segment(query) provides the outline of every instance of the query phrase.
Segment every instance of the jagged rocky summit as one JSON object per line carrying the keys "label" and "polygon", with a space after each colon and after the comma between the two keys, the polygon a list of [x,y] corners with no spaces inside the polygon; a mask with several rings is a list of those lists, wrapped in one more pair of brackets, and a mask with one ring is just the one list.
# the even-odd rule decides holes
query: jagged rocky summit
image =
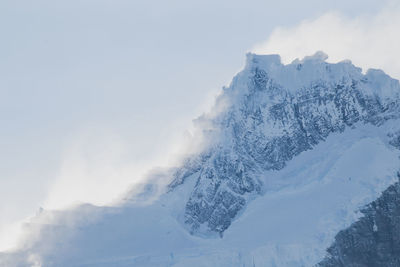
{"label": "jagged rocky summit", "polygon": [[348,60],[334,64],[327,63],[325,54],[319,52],[312,56],[286,65],[282,64],[278,55],[262,55],[248,54],[245,68],[233,80],[230,86],[226,88],[217,100],[216,106],[224,106],[224,110],[216,115],[198,119],[205,122],[207,134],[214,141],[201,155],[187,159],[185,165],[175,173],[175,179],[170,186],[171,190],[184,182],[186,178],[193,174],[198,173],[197,182],[185,207],[184,223],[193,234],[205,235],[215,233],[222,235],[250,200],[268,189],[268,184],[263,184],[260,178],[267,170],[281,170],[289,160],[303,152],[311,149],[334,132],[342,132],[348,127],[353,127],[357,122],[378,126],[383,124],[388,120],[400,118],[400,87],[398,81],[391,78],[379,70],[369,69],[365,75]]}

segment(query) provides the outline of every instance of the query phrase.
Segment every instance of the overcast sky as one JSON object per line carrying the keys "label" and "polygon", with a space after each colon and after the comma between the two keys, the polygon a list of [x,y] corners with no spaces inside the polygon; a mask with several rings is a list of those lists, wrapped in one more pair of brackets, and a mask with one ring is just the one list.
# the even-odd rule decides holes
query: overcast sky
{"label": "overcast sky", "polygon": [[[309,38],[301,32],[309,33],[318,44],[310,50],[322,50],[329,45],[325,42],[318,42],[321,31],[311,30],[323,23],[339,37],[343,26],[356,24],[360,16],[366,21],[378,17],[388,2],[380,0],[346,0],[260,1],[256,0],[238,1],[201,1],[173,0],[169,1],[105,0],[32,1],[2,0],[0,4],[0,250],[10,245],[16,239],[9,225],[34,214],[40,208],[60,208],[78,201],[105,204],[117,196],[152,166],[168,164],[168,160],[181,144],[186,129],[190,129],[191,120],[209,108],[221,87],[228,84],[235,73],[243,66],[245,53],[254,49],[261,53],[278,52],[289,58],[297,54],[308,53],[310,49],[297,50],[292,47],[297,42],[306,47],[311,47],[303,40]],[[330,52],[348,57],[357,47],[343,53],[330,48]],[[325,21],[326,13],[340,18],[340,22]],[[369,39],[379,32],[378,27]],[[294,38],[293,33],[304,38]],[[400,47],[395,39],[394,47]],[[366,29],[357,34],[362,36]]]}

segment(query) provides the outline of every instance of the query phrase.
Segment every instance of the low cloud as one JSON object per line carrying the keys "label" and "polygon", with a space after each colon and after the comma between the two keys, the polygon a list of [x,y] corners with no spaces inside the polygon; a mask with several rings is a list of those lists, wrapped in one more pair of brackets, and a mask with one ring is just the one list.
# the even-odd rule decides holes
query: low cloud
{"label": "low cloud", "polygon": [[329,55],[328,62],[337,62],[342,60],[349,59],[356,65],[362,67],[364,72],[369,68],[378,68],[383,70],[394,78],[400,79],[400,36],[397,31],[400,27],[400,3],[391,2],[376,14],[372,15],[366,15],[349,18],[339,13],[330,12],[312,20],[305,20],[296,26],[284,28],[282,27],[275,29],[266,41],[255,46],[251,51],[260,54],[280,54],[284,63],[286,64],[297,58],[302,58],[305,56],[313,54],[317,51],[323,51]]}
{"label": "low cloud", "polygon": [[77,204],[88,203],[101,206],[106,205],[113,205],[120,201],[125,192],[130,189],[145,182],[149,178],[153,168],[157,167],[166,168],[172,165],[175,159],[174,153],[178,146],[179,142],[177,137],[173,140],[168,140],[171,145],[169,147],[170,153],[161,151],[151,161],[139,158],[133,153],[135,149],[129,142],[133,140],[126,139],[115,131],[109,130],[99,127],[89,127],[71,136],[70,140],[66,142],[61,164],[58,173],[50,187],[47,198],[43,205],[43,209],[61,209],[70,207]]}

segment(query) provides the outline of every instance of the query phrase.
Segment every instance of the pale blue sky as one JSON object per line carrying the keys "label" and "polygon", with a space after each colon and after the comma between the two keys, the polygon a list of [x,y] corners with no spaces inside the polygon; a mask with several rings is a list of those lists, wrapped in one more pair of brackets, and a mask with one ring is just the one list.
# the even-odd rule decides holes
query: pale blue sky
{"label": "pale blue sky", "polygon": [[[312,19],[330,11],[337,11],[345,16],[372,15],[379,11],[385,1],[359,0],[322,1],[318,0],[292,1],[187,1],[182,0],[164,1],[109,1],[99,0],[37,1],[2,0],[0,4],[0,197],[0,231],[5,224],[32,214],[45,202],[58,178],[84,170],[91,175],[98,175],[94,167],[107,174],[116,172],[98,165],[110,162],[116,168],[128,165],[140,169],[159,163],[190,124],[191,120],[204,110],[221,87],[226,85],[243,64],[244,56],[254,45],[267,39],[272,30],[279,26],[293,26],[305,19]],[[97,184],[92,177],[84,189],[89,191]],[[129,175],[117,182],[120,187],[129,184]],[[84,159],[84,163],[71,161],[75,156]],[[67,189],[75,183],[72,177]],[[98,183],[103,183],[107,177],[102,177]],[[85,179],[82,173],[79,179]]]}

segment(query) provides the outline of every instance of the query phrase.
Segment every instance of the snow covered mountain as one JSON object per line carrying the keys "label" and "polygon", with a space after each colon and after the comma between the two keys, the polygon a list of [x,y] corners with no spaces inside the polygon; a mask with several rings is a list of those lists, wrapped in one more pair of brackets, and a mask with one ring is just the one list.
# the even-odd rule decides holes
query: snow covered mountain
{"label": "snow covered mountain", "polygon": [[369,70],[364,74],[348,61],[331,64],[326,62],[327,56],[321,52],[284,66],[277,55],[262,55],[248,54],[245,69],[237,74],[229,87],[225,88],[217,100],[214,109],[196,120],[204,135],[207,144],[199,153],[187,157],[181,165],[153,176],[140,193],[130,197],[128,201],[119,207],[97,207],[86,205],[70,211],[56,212],[46,211],[34,218],[27,228],[28,236],[18,251],[0,255],[0,262],[5,266],[315,266],[399,266],[400,260],[400,229],[400,192],[398,183],[400,164],[400,83],[378,70]]}
{"label": "snow covered mountain", "polygon": [[[381,125],[387,120],[400,116],[399,88],[397,83],[380,71],[370,70],[365,76],[348,62],[329,64],[323,62],[324,54],[318,54],[313,57],[283,67],[278,56],[264,56],[248,55],[246,69],[237,76],[221,97],[231,105],[227,109],[212,120],[213,129],[216,129],[221,140],[199,160],[188,168],[185,173],[192,173],[199,170],[199,181],[190,198],[185,210],[185,223],[189,225],[192,232],[217,232],[221,234],[227,229],[236,215],[245,206],[252,194],[261,192],[263,182],[259,179],[265,171],[282,169],[288,161],[302,152],[311,149],[320,142],[325,140],[331,133],[341,132],[359,122]],[[183,182],[186,176],[180,176],[173,185]]]}

